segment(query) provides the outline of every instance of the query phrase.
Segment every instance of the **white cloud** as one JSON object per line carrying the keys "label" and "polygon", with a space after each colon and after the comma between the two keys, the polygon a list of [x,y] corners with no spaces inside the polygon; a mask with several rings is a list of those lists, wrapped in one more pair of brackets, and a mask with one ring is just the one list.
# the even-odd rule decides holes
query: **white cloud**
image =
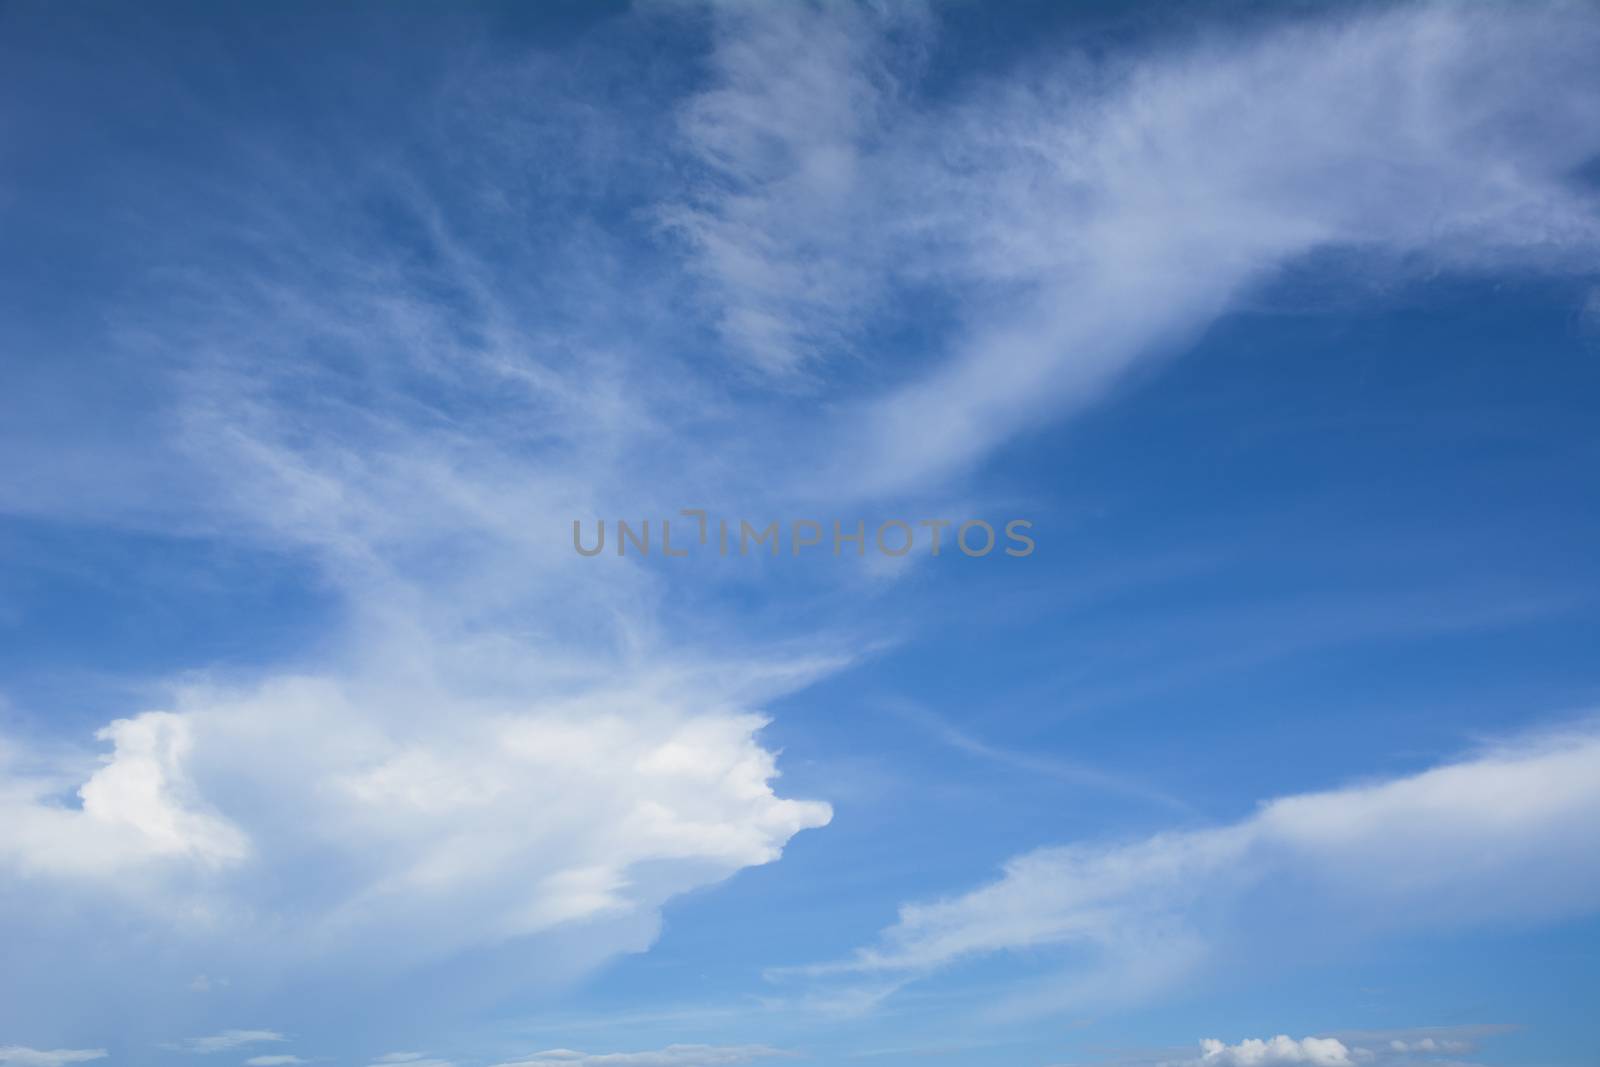
{"label": "white cloud", "polygon": [[108,1053],[103,1049],[74,1050],[62,1049],[46,1051],[19,1046],[0,1046],[0,1063],[12,1067],[62,1067],[67,1064],[80,1063],[104,1058]]}
{"label": "white cloud", "polygon": [[1600,18],[1580,5],[1488,6],[1421,4],[1257,27],[1218,41],[1147,47],[1115,66],[1051,48],[1047,58],[930,108],[902,89],[918,75],[926,20],[879,21],[851,9],[742,8],[723,24],[714,85],[689,108],[688,140],[719,172],[688,213],[702,270],[721,281],[723,327],[763,364],[785,368],[848,349],[852,323],[893,318],[879,298],[910,285],[935,291],[963,323],[945,359],[888,377],[906,382],[870,402],[850,404],[838,430],[841,459],[822,476],[833,493],[932,489],[1023,429],[1095,400],[1136,364],[1172,351],[1278,274],[1316,252],[1338,252],[1367,280],[1418,270],[1588,270],[1600,241],[1594,196],[1572,174],[1600,149],[1600,127],[1590,103],[1600,84],[1590,57],[1600,48]]}
{"label": "white cloud", "polygon": [[764,1046],[717,1046],[680,1044],[650,1051],[591,1054],[565,1049],[558,1049],[537,1053],[527,1059],[498,1065],[496,1067],[730,1067],[790,1054]]}
{"label": "white cloud", "polygon": [[[721,639],[715,654],[680,644],[658,574],[630,560],[579,560],[566,539],[574,516],[667,513],[703,497],[691,457],[715,450],[686,450],[665,426],[703,417],[715,396],[634,331],[616,297],[633,283],[592,276],[609,257],[585,234],[567,254],[541,240],[515,250],[520,267],[495,258],[508,213],[527,223],[545,203],[537,192],[464,221],[458,190],[426,190],[372,153],[315,181],[287,161],[248,160],[252,188],[262,167],[277,180],[247,206],[175,205],[174,234],[203,232],[253,250],[216,260],[199,246],[177,282],[196,303],[164,316],[145,306],[121,309],[125,336],[147,366],[177,367],[168,382],[175,462],[159,498],[169,510],[136,521],[262,548],[315,569],[317,586],[338,600],[326,633],[307,634],[306,663],[266,663],[216,680],[189,674],[168,687],[164,705],[116,721],[100,737],[114,748],[92,775],[80,755],[28,757],[29,775],[0,773],[0,870],[93,895],[103,915],[122,903],[194,935],[172,951],[189,969],[229,967],[237,982],[298,984],[293,967],[311,959],[354,983],[461,951],[551,934],[539,948],[522,945],[519,984],[565,981],[615,954],[648,948],[666,899],[777,858],[792,835],[830,820],[826,803],[778,797],[776,755],[761,744],[765,704],[845,662],[811,647],[767,654]],[[440,271],[418,273],[413,252],[362,229],[331,188],[390,204],[412,221]],[[464,137],[495,141],[517,109],[502,97],[491,119],[433,131],[455,153]],[[508,170],[478,177],[497,182],[544,149],[542,145],[494,146]]]}
{"label": "white cloud", "polygon": [[1001,879],[963,895],[901,908],[898,922],[849,961],[807,969],[813,975],[889,972],[913,976],[993,953],[1073,946],[1083,963],[1039,993],[1006,1006],[1010,1012],[1052,1011],[1097,1000],[1138,998],[1194,973],[1219,945],[1242,936],[1229,918],[1248,906],[1253,930],[1277,947],[1287,937],[1308,945],[1327,930],[1402,931],[1584,914],[1600,907],[1600,847],[1590,829],[1600,814],[1600,732],[1590,725],[1568,732],[1531,738],[1408,777],[1273,800],[1247,819],[1222,827],[1160,834],[1134,843],[1043,848],[1008,861]]}
{"label": "white cloud", "polygon": [[[923,14],[751,4],[718,12],[711,87],[678,110],[680,142],[704,167],[659,213],[692,250],[716,328],[752,362],[781,378],[811,373],[881,318],[879,299],[902,282],[940,293],[963,322],[959,344],[937,368],[875,367],[872,380],[911,383],[845,399],[848,433],[745,406],[686,352],[679,291],[635,233],[570,232],[568,203],[545,214],[551,132],[583,128],[590,175],[623,169],[634,146],[584,107],[530,116],[538,137],[514,135],[560,77],[511,83],[542,91],[441,101],[439,127],[406,131],[421,158],[460,161],[448,186],[393,145],[357,143],[322,170],[323,150],[219,159],[208,187],[136,211],[173,244],[161,299],[95,310],[114,326],[121,365],[172,370],[153,390],[167,435],[154,445],[142,432],[97,453],[29,447],[4,503],[30,514],[64,514],[247,545],[312,568],[337,607],[300,656],[211,679],[190,675],[103,730],[104,758],[50,760],[0,741],[0,865],[45,901],[65,886],[204,933],[173,948],[182,982],[204,965],[236,976],[367,975],[525,937],[563,935],[559,949],[521,947],[526,973],[564,976],[652,942],[663,901],[777,857],[794,833],[830,819],[826,804],[776,795],[776,756],[760,740],[764,705],[843,663],[825,645],[752,653],[714,606],[691,644],[670,576],[621,560],[575,560],[563,536],[573,516],[664,514],[708,499],[788,502],[770,450],[751,446],[768,425],[836,441],[851,461],[820,478],[832,496],[934,482],[1044,415],[1089,400],[1131,365],[1227,309],[1259,278],[1317,248],[1353,246],[1455,266],[1562,263],[1593,250],[1592,207],[1562,182],[1562,167],[1599,147],[1582,95],[1593,86],[1594,18],[1573,10],[1541,17],[1435,8],[1334,21],[1228,48],[1148,55],[1136,68],[1077,79],[1071,63],[920,112],[908,102],[928,30]],[[1427,883],[1460,912],[1502,869],[1476,869],[1467,845],[1487,825],[1506,862],[1546,863],[1544,838],[1493,831],[1496,814],[1385,791],[1286,800],[1235,826],[1115,848],[1048,849],[1016,860],[996,887],[913,909],[853,970],[913,971],[1008,947],[1087,942],[1105,953],[1098,989],[1156,987],[1204,957],[1211,933],[1185,910],[1191,889],[1216,900],[1290,868],[1329,888],[1406,898]],[[1386,845],[1362,810],[1369,801],[1417,834]],[[1531,804],[1568,788],[1509,800],[1520,831],[1554,826]],[[1580,885],[1582,867],[1542,881],[1536,900]],[[128,188],[167,188],[148,174],[128,174]],[[381,225],[354,207],[384,204]],[[1338,886],[1342,862],[1363,884]]]}
{"label": "white cloud", "polygon": [[296,1055],[267,1055],[251,1057],[245,1061],[246,1067],[290,1067],[288,1066],[310,1062]]}
{"label": "white cloud", "polygon": [[[948,217],[982,225],[955,237],[971,246],[974,279],[1022,287],[1015,299],[977,301],[966,342],[948,365],[888,398],[875,413],[881,424],[864,454],[882,457],[876,483],[887,486],[945,474],[975,459],[1023,426],[1095,399],[1134,363],[1167,352],[1233,306],[1271,273],[1320,248],[1356,248],[1358,269],[1387,274],[1396,257],[1416,256],[1448,268],[1527,266],[1578,268],[1592,258],[1600,233],[1592,197],[1569,179],[1571,170],[1600,148],[1600,126],[1581,102],[1595,93],[1595,73],[1583,58],[1600,42],[1600,23],[1588,13],[1525,18],[1434,4],[1270,33],[1249,44],[1161,55],[1137,67],[1109,93],[1084,95],[1071,76],[1047,76],[1037,92],[975,111],[957,134],[976,173]],[[1489,57],[1516,56],[1499,78],[1477,78]]]}
{"label": "white cloud", "polygon": [[189,723],[180,716],[155,712],[113,722],[96,735],[114,748],[77,792],[81,805],[74,808],[51,802],[48,797],[57,783],[49,779],[14,777],[0,783],[0,861],[8,858],[28,873],[58,875],[99,875],[149,862],[182,861],[209,868],[236,863],[248,854],[248,842],[237,828],[205,807],[186,773],[193,742]]}
{"label": "white cloud", "polygon": [[1477,1047],[1473,1041],[1461,1036],[1445,1036],[1451,1033],[1495,1033],[1507,1027],[1477,1027],[1433,1028],[1431,1033],[1424,1030],[1357,1033],[1323,1037],[1309,1036],[1298,1040],[1282,1034],[1268,1039],[1245,1039],[1233,1045],[1212,1037],[1200,1041],[1201,1054],[1194,1058],[1164,1061],[1159,1067],[1313,1067],[1380,1067],[1385,1064],[1417,1063],[1416,1056],[1448,1055],[1472,1052]]}
{"label": "white cloud", "polygon": [[688,102],[681,115],[683,147],[704,169],[680,203],[666,208],[663,218],[689,245],[710,291],[717,325],[732,351],[771,375],[792,376],[844,348],[881,287],[874,265],[859,254],[863,243],[880,241],[881,213],[866,175],[867,155],[886,137],[905,63],[916,64],[927,27],[926,12],[917,5],[825,7],[809,4],[777,5],[719,5],[713,9],[716,43],[710,57],[712,86]]}
{"label": "white cloud", "polygon": [[[613,952],[643,949],[653,937],[655,911],[671,894],[777,858],[791,835],[830,820],[828,805],[774,796],[775,757],[754,739],[765,721],[740,705],[791,684],[788,666],[745,677],[664,671],[629,685],[600,683],[566,697],[464,701],[435,682],[413,676],[400,685],[288,677],[245,691],[204,687],[180,692],[181,710],[148,714],[119,726],[115,735],[182,732],[203,742],[187,756],[209,780],[229,782],[228,797],[271,796],[272,804],[241,809],[232,820],[234,838],[248,832],[257,861],[238,856],[220,872],[208,852],[177,852],[186,828],[157,805],[125,804],[105,839],[134,819],[189,865],[165,872],[143,904],[187,922],[195,899],[203,900],[218,936],[276,960],[337,946],[370,961],[375,951],[394,964],[416,964],[459,950],[581,923],[591,927],[594,948],[573,961],[580,970]],[[119,876],[148,860],[147,850],[98,856],[92,868],[47,862],[69,847],[89,852],[96,837],[36,839],[15,829],[53,820],[72,828],[97,815],[53,810],[44,798],[15,798],[7,842],[34,871],[113,878],[105,890],[133,894],[141,884]],[[103,769],[83,789],[98,800],[119,789],[138,802],[159,793],[161,762],[136,749],[142,779],[105,781]],[[343,878],[306,884],[261,878],[258,862],[345,871]],[[186,1044],[192,1051],[211,1051],[252,1032],[234,1032]],[[256,924],[260,912],[298,916],[293,928]],[[120,749],[106,767],[121,770],[126,759]]]}
{"label": "white cloud", "polygon": [[1472,1042],[1453,1040],[1449,1038],[1431,1037],[1419,1037],[1408,1041],[1401,1038],[1395,1038],[1389,1042],[1389,1049],[1394,1052],[1434,1052],[1456,1054],[1473,1051]]}
{"label": "white cloud", "polygon": [[1205,1067],[1280,1067],[1303,1064],[1309,1067],[1351,1067],[1356,1061],[1350,1048],[1336,1038],[1308,1037],[1296,1040],[1283,1034],[1267,1040],[1247,1039],[1231,1046],[1217,1039],[1201,1040],[1202,1055],[1191,1063]]}
{"label": "white cloud", "polygon": [[284,1035],[271,1030],[230,1029],[211,1035],[189,1038],[170,1046],[179,1051],[200,1054],[212,1054],[232,1050],[254,1044],[285,1041]]}

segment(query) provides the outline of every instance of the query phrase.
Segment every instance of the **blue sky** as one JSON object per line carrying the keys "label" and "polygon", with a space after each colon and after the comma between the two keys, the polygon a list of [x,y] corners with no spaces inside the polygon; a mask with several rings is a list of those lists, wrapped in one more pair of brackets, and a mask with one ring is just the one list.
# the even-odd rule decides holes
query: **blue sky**
{"label": "blue sky", "polygon": [[[1193,1067],[1582,1067],[1600,1055],[1588,1002],[1600,983],[1600,496],[1600,16],[1591,4],[673,4],[0,6],[0,947],[0,1063],[660,1067],[778,1063]],[[687,509],[784,530],[780,554],[660,553],[661,522],[693,542]],[[1029,521],[1030,555],[930,553],[923,520]],[[653,525],[654,553],[579,556],[571,532],[620,519]],[[870,531],[899,520],[918,538],[903,558],[873,549]],[[868,530],[865,553],[829,550],[831,523]],[[824,523],[822,547],[790,551],[796,520]]]}

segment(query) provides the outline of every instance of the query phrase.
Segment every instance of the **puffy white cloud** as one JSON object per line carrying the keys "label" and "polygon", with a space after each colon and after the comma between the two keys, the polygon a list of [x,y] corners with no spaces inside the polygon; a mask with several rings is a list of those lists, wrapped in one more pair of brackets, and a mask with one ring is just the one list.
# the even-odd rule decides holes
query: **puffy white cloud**
{"label": "puffy white cloud", "polygon": [[86,1062],[106,1057],[107,1053],[104,1049],[73,1050],[63,1049],[45,1051],[19,1046],[0,1046],[0,1063],[12,1067],[62,1067],[67,1064]]}
{"label": "puffy white cloud", "polygon": [[[776,758],[755,739],[765,720],[739,707],[755,691],[736,680],[662,676],[558,698],[467,702],[439,688],[362,687],[327,679],[281,679],[250,690],[196,689],[180,694],[181,710],[146,714],[113,728],[119,749],[84,787],[84,812],[58,811],[36,796],[15,798],[5,838],[14,857],[29,869],[96,885],[109,895],[139,894],[141,882],[122,877],[158,857],[174,863],[139,901],[186,921],[196,899],[204,901],[216,935],[282,959],[336,945],[416,964],[456,950],[582,923],[615,923],[617,934],[594,933],[598,954],[648,945],[655,909],[672,894],[775,859],[791,835],[830,820],[826,803],[780,799],[772,790]],[[228,822],[162,801],[173,778],[194,771],[216,784],[219,809],[237,809]],[[68,847],[90,852],[101,838],[131,837],[141,846],[96,856],[92,866],[55,861]],[[263,866],[342,871],[339,879],[279,880]],[[235,1031],[185,1044],[193,1051],[212,1051],[231,1039],[265,1040],[264,1033]],[[81,835],[75,840],[16,832],[51,819]],[[221,852],[230,865],[219,871],[217,841],[242,842],[248,833],[252,848]],[[259,925],[262,913],[296,915],[292,928]],[[114,812],[101,806],[121,796]]]}
{"label": "puffy white cloud", "polygon": [[1205,1039],[1201,1041],[1202,1056],[1193,1063],[1211,1067],[1278,1067],[1285,1065],[1305,1064],[1311,1067],[1350,1067],[1354,1062],[1352,1050],[1336,1038],[1306,1037],[1297,1041],[1283,1034],[1267,1040],[1247,1039],[1231,1046],[1218,1039]]}
{"label": "puffy white cloud", "polygon": [[176,714],[153,712],[111,723],[96,736],[114,746],[99,768],[76,790],[81,803],[76,808],[50,800],[56,782],[48,778],[8,777],[0,782],[0,856],[29,873],[64,876],[103,875],[152,862],[180,861],[210,868],[236,863],[248,856],[248,841],[238,828],[208,809],[189,778],[187,764],[193,744],[190,722]]}
{"label": "puffy white cloud", "polygon": [[1408,1040],[1399,1038],[1391,1039],[1387,1046],[1389,1050],[1399,1053],[1423,1053],[1460,1054],[1470,1052],[1474,1049],[1473,1042],[1446,1038],[1422,1037]]}
{"label": "puffy white cloud", "polygon": [[789,1054],[764,1046],[716,1046],[679,1044],[656,1050],[648,1051],[593,1054],[564,1049],[558,1049],[537,1053],[528,1059],[497,1065],[497,1067],[730,1067]]}
{"label": "puffy white cloud", "polygon": [[1600,908],[1600,845],[1590,830],[1600,813],[1600,730],[1592,725],[1527,739],[1407,777],[1273,800],[1247,819],[1221,827],[1161,834],[1133,843],[1042,848],[1009,861],[1001,879],[963,895],[904,907],[878,943],[844,962],[807,969],[813,975],[872,972],[921,973],[987,954],[1061,946],[1081,949],[1082,967],[1051,983],[1049,991],[1017,1002],[1011,1010],[1044,1012],[1095,999],[1137,997],[1192,973],[1219,944],[1241,935],[1228,918],[1246,905],[1262,931],[1288,922],[1288,936],[1308,940],[1325,930],[1409,930],[1583,914]]}
{"label": "puffy white cloud", "polygon": [[[1416,1063],[1416,1055],[1460,1054],[1472,1051],[1477,1047],[1472,1040],[1423,1031],[1393,1032],[1360,1033],[1324,1037],[1312,1036],[1296,1039],[1281,1034],[1268,1039],[1249,1038],[1232,1045],[1213,1037],[1200,1041],[1201,1056],[1195,1058],[1164,1062],[1160,1067],[1282,1067],[1286,1065],[1306,1065],[1310,1067],[1377,1067],[1384,1064]],[[1448,1032],[1497,1032],[1505,1027],[1461,1027]]]}

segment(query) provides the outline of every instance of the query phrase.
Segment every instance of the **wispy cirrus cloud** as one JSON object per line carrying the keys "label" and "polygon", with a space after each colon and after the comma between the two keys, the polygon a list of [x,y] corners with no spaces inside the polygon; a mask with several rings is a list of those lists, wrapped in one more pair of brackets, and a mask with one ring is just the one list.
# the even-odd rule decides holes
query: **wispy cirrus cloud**
{"label": "wispy cirrus cloud", "polygon": [[878,197],[879,154],[893,137],[903,96],[912,89],[931,29],[931,15],[920,3],[850,7],[714,5],[708,87],[688,100],[679,110],[680,150],[698,165],[679,201],[662,208],[663,222],[692,249],[691,267],[702,280],[708,309],[731,354],[783,382],[823,372],[821,362],[844,355],[885,290],[886,273],[869,250],[887,252],[896,222]]}
{"label": "wispy cirrus cloud", "polygon": [[[1343,255],[1372,288],[1417,272],[1523,270],[1589,273],[1600,238],[1595,196],[1578,172],[1600,149],[1591,54],[1600,40],[1600,24],[1586,8],[1421,4],[1256,26],[1227,40],[1170,41],[1109,63],[1055,49],[933,108],[908,92],[937,25],[786,6],[778,14],[739,12],[713,58],[713,84],[688,108],[690,140],[725,179],[698,189],[683,212],[702,270],[720,280],[721,315],[735,342],[761,363],[790,369],[841,356],[853,326],[887,315],[882,295],[907,287],[942,296],[959,323],[939,357],[879,378],[894,383],[871,399],[854,398],[838,432],[842,457],[824,480],[866,494],[935,490],[1018,433],[1095,401],[1139,364],[1164,356],[1311,255]],[[808,29],[803,78],[772,77],[768,53],[788,48],[802,17]],[[761,127],[752,116],[798,114],[805,119]],[[840,106],[858,118],[847,123],[819,121]]]}

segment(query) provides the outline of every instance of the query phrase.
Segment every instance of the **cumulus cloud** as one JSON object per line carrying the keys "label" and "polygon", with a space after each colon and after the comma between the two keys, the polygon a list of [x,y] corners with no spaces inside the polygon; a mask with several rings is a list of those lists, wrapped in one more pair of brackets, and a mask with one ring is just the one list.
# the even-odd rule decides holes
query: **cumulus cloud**
{"label": "cumulus cloud", "polygon": [[[829,821],[828,805],[774,796],[775,757],[754,740],[765,720],[742,710],[738,679],[661,674],[632,685],[599,686],[562,699],[463,702],[439,688],[360,687],[329,679],[283,679],[246,691],[205,688],[180,693],[181,711],[149,713],[117,728],[116,737],[139,739],[137,774],[126,782],[123,748],[84,787],[84,811],[55,810],[44,799],[22,796],[3,836],[14,853],[34,871],[80,873],[56,857],[80,851],[94,857],[93,873],[120,878],[108,888],[133,891],[120,877],[168,856],[190,861],[153,884],[152,909],[204,898],[226,934],[278,959],[311,945],[382,952],[390,961],[418,963],[467,946],[489,945],[571,924],[616,921],[617,935],[594,934],[598,953],[643,948],[651,937],[653,912],[671,893],[776,859],[789,836]],[[273,807],[243,810],[225,838],[197,815],[188,823],[146,798],[159,796],[166,764],[148,755],[146,741],[180,726],[205,742],[190,755],[234,799],[254,792],[276,798]],[[231,868],[217,871],[205,843],[242,841],[248,832],[254,852],[302,869],[341,865],[346,877],[331,883],[263,880],[240,847],[225,854]],[[298,915],[296,936],[255,928],[244,902]],[[95,853],[96,835],[128,837],[131,824],[162,847]],[[270,1039],[264,1032],[234,1031],[185,1044],[190,1051],[215,1051],[230,1041]],[[108,817],[92,804],[119,789],[130,801]],[[51,819],[72,831],[35,837],[17,830]],[[434,723],[428,717],[448,707],[451,717]]]}
{"label": "cumulus cloud", "polygon": [[1444,1038],[1423,1037],[1409,1040],[1397,1038],[1389,1041],[1387,1046],[1389,1050],[1399,1053],[1428,1053],[1459,1054],[1471,1052],[1475,1046],[1469,1041]]}
{"label": "cumulus cloud", "polygon": [[538,1053],[527,1059],[501,1064],[496,1067],[727,1067],[790,1054],[764,1046],[717,1046],[680,1044],[650,1051],[593,1054],[564,1049],[556,1049]]}
{"label": "cumulus cloud", "polygon": [[1377,1067],[1384,1064],[1416,1063],[1415,1057],[1468,1053],[1476,1048],[1475,1042],[1463,1036],[1447,1036],[1451,1034],[1498,1032],[1507,1028],[1479,1026],[1416,1031],[1356,1033],[1337,1036],[1310,1036],[1298,1039],[1281,1034],[1268,1039],[1249,1038],[1233,1044],[1214,1038],[1200,1040],[1200,1056],[1193,1058],[1165,1061],[1160,1067],[1285,1067],[1290,1064],[1311,1067]]}
{"label": "cumulus cloud", "polygon": [[1211,1067],[1279,1067],[1283,1065],[1305,1064],[1311,1067],[1351,1067],[1355,1060],[1351,1049],[1336,1038],[1308,1037],[1296,1040],[1282,1034],[1267,1040],[1247,1039],[1231,1046],[1218,1039],[1201,1040],[1202,1055],[1191,1063]]}
{"label": "cumulus cloud", "polygon": [[206,808],[188,775],[187,764],[193,743],[191,722],[175,714],[153,712],[113,722],[96,735],[113,746],[100,767],[76,791],[81,804],[71,807],[50,802],[49,795],[56,784],[49,779],[9,778],[0,786],[0,855],[31,874],[74,875],[105,875],[153,862],[179,861],[211,868],[237,863],[248,854],[248,841],[236,826]]}
{"label": "cumulus cloud", "polygon": [[[1290,936],[1309,942],[1319,930],[1401,931],[1585,914],[1600,906],[1600,848],[1589,829],[1600,814],[1600,732],[1592,726],[1520,740],[1409,777],[1275,799],[1245,820],[1215,828],[1172,832],[1125,844],[1047,847],[1010,860],[1000,880],[946,900],[905,905],[879,942],[843,962],[808,969],[812,975],[892,973],[912,977],[994,953],[1073,947],[1083,962],[1038,995],[1021,998],[1009,1011],[1051,1011],[1094,1000],[1144,996],[1192,973],[1241,931],[1229,918],[1248,905],[1260,930],[1287,922]],[[1267,888],[1279,890],[1276,904],[1268,905]]]}
{"label": "cumulus cloud", "polygon": [[72,1050],[62,1049],[45,1051],[19,1046],[0,1046],[0,1063],[14,1067],[62,1067],[67,1064],[80,1063],[104,1058],[108,1053],[103,1049]]}

